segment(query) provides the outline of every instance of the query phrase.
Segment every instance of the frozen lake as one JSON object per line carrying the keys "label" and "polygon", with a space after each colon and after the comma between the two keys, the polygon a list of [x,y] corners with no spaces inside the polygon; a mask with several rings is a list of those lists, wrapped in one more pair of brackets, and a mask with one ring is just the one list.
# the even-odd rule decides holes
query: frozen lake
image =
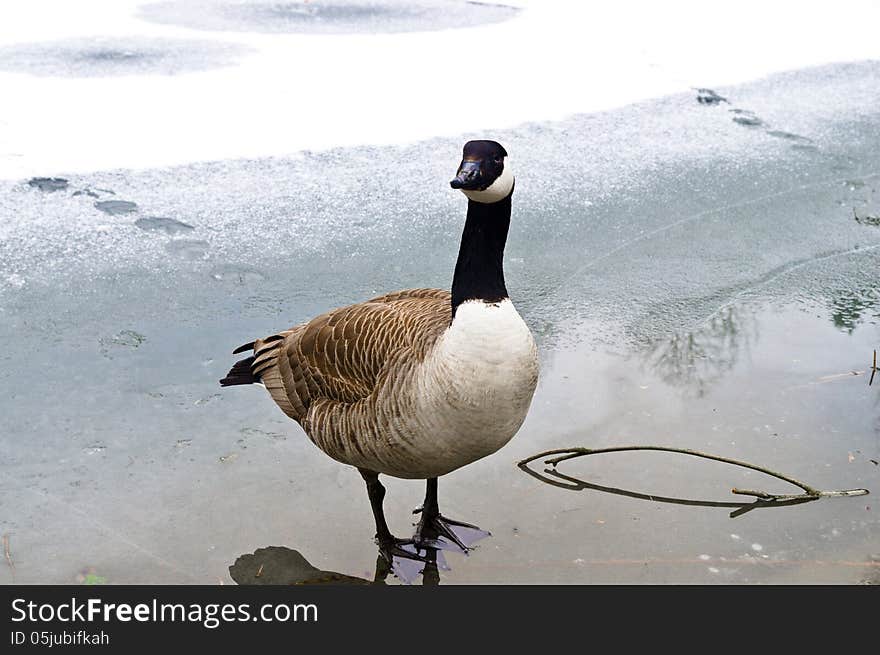
{"label": "frozen lake", "polygon": [[[0,454],[0,532],[7,536],[14,567],[0,565],[6,583],[74,583],[91,573],[111,583],[231,583],[228,568],[240,556],[271,545],[297,549],[317,568],[370,579],[376,556],[371,513],[359,474],[321,454],[259,388],[219,389],[234,347],[342,305],[398,288],[450,285],[466,201],[448,186],[466,139],[488,137],[505,144],[518,176],[505,266],[510,295],[538,340],[543,370],[531,412],[520,433],[499,453],[440,479],[440,501],[444,514],[478,524],[494,534],[467,558],[451,555],[443,583],[877,583],[880,578],[880,379],[868,386],[872,354],[880,343],[880,63],[846,50],[842,60],[775,62],[783,72],[745,70],[692,76],[643,95],[627,91],[601,107],[557,97],[564,115],[549,116],[536,104],[529,115],[445,122],[432,134],[422,125],[399,140],[384,138],[388,125],[364,117],[367,138],[340,145],[325,124],[311,130],[312,110],[278,124],[273,107],[263,125],[252,129],[255,153],[242,150],[246,130],[231,122],[209,142],[195,131],[167,154],[144,145],[136,121],[127,126],[131,143],[118,142],[126,112],[144,122],[150,112],[119,99],[105,134],[89,122],[73,136],[25,117],[25,102],[0,114],[0,137]],[[677,504],[590,489],[573,492],[542,483],[517,469],[516,462],[544,449],[655,444],[695,449],[772,468],[821,489],[868,488],[872,495],[753,510],[731,518],[732,507]],[[173,85],[200,78],[208,91],[239,70],[226,59],[288,46],[281,39],[359,39],[345,29],[296,37],[294,28],[244,37],[176,14],[171,28],[162,3],[143,3],[138,63],[123,54],[118,88],[109,72],[63,80],[37,69],[2,74],[18,91],[80,89],[85,95],[142,85],[158,92],[148,106],[172,102]],[[659,453],[630,453],[572,460],[558,470],[585,481],[641,494],[732,503],[734,486],[787,494],[788,485],[741,469]],[[472,34],[527,34],[546,18],[521,15],[489,15],[483,28],[438,30],[425,51]],[[393,532],[407,534],[424,484],[389,479],[386,510]],[[46,50],[9,43],[15,65],[25,69]],[[413,38],[403,28],[429,19],[418,13],[394,17],[401,29],[376,39]],[[296,135],[275,152],[267,136],[288,130]],[[75,50],[84,35],[52,33]],[[175,48],[155,45],[159,37],[180,39]],[[438,3],[411,3],[429,16]],[[75,101],[72,109],[86,114],[91,101]],[[76,147],[95,141],[78,164]],[[156,121],[173,123],[170,103]],[[717,96],[689,88],[709,83]],[[246,125],[263,119],[250,107]],[[102,58],[77,66],[108,66]]]}

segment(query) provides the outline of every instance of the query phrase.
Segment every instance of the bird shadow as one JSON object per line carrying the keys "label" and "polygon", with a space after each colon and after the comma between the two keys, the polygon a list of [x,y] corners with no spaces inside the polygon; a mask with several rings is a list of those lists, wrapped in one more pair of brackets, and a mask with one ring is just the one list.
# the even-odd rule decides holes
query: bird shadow
{"label": "bird shadow", "polygon": [[299,551],[283,546],[268,546],[247,554],[240,555],[229,568],[230,577],[239,585],[385,585],[388,576],[392,574],[405,584],[413,584],[420,577],[424,586],[440,585],[440,570],[449,570],[440,549],[428,548],[422,550],[424,561],[394,557],[392,563],[380,552],[377,557],[374,575],[372,580],[333,571],[322,570],[310,563]]}
{"label": "bird shadow", "polygon": [[763,500],[759,499],[750,502],[722,501],[663,496],[596,484],[571,476],[564,474],[553,468],[545,468],[543,473],[527,466],[532,460],[525,460],[517,465],[523,472],[544,483],[555,487],[571,491],[593,490],[647,501],[690,506],[732,508],[729,518],[737,518],[755,509],[766,508],[777,508],[811,502],[817,498],[801,498],[781,500]]}

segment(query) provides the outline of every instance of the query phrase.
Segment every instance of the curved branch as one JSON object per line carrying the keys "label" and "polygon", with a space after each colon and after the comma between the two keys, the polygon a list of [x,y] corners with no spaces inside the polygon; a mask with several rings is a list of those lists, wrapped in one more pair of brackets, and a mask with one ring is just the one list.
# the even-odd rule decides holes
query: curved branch
{"label": "curved branch", "polygon": [[658,446],[619,446],[596,449],[578,447],[544,451],[518,462],[519,468],[526,469],[529,462],[556,454],[543,462],[555,468],[561,462],[575,458],[595,454],[630,451],[653,451],[677,453],[711,460],[751,469],[787,482],[804,490],[804,494],[772,494],[767,492],[732,488],[732,494],[747,495],[770,501],[812,500],[823,497],[861,496],[870,493],[867,489],[861,489],[829,491],[818,490],[798,480],[763,467],[738,460],[709,454],[689,449]]}

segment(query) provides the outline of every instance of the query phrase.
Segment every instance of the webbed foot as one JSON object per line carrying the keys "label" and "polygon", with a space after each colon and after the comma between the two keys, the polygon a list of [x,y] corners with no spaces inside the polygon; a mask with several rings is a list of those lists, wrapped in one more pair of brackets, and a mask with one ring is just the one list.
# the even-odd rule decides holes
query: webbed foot
{"label": "webbed foot", "polygon": [[439,570],[449,570],[443,553],[429,544],[417,543],[415,539],[400,539],[393,537],[384,540],[376,539],[380,555],[385,561],[393,574],[402,582],[406,584],[411,584],[421,575],[425,573],[427,569],[431,569],[435,572]]}
{"label": "webbed foot", "polygon": [[426,513],[422,507],[413,511],[422,514],[417,526],[413,542],[421,547],[431,547],[440,550],[447,550],[466,554],[474,548],[474,544],[483,539],[489,537],[491,533],[471,524],[447,518],[437,513]]}

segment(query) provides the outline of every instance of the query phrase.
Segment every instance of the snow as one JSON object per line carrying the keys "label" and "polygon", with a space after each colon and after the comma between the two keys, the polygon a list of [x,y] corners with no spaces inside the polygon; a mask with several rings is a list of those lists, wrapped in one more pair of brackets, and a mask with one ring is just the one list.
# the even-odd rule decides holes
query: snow
{"label": "snow", "polygon": [[[522,10],[509,20],[460,29],[427,31],[431,22],[413,20],[416,31],[395,33],[315,34],[199,30],[145,20],[134,0],[48,0],[39,3],[5,2],[0,7],[0,46],[75,42],[108,37],[140,44],[203,41],[221,48],[246,48],[233,64],[196,73],[125,75],[100,78],[34,77],[24,64],[11,71],[0,62],[0,83],[5,99],[0,110],[0,180],[118,168],[143,168],[234,158],[275,156],[361,144],[407,144],[430,137],[505,128],[529,121],[558,120],[578,112],[594,112],[697,87],[732,85],[780,71],[837,61],[857,60],[878,56],[873,26],[880,23],[880,5],[869,0],[836,3],[831,11],[824,2],[761,2],[746,0],[723,8],[702,2],[657,3],[643,2],[586,3],[537,0],[511,2]],[[202,56],[197,50],[188,54],[197,64]]]}

